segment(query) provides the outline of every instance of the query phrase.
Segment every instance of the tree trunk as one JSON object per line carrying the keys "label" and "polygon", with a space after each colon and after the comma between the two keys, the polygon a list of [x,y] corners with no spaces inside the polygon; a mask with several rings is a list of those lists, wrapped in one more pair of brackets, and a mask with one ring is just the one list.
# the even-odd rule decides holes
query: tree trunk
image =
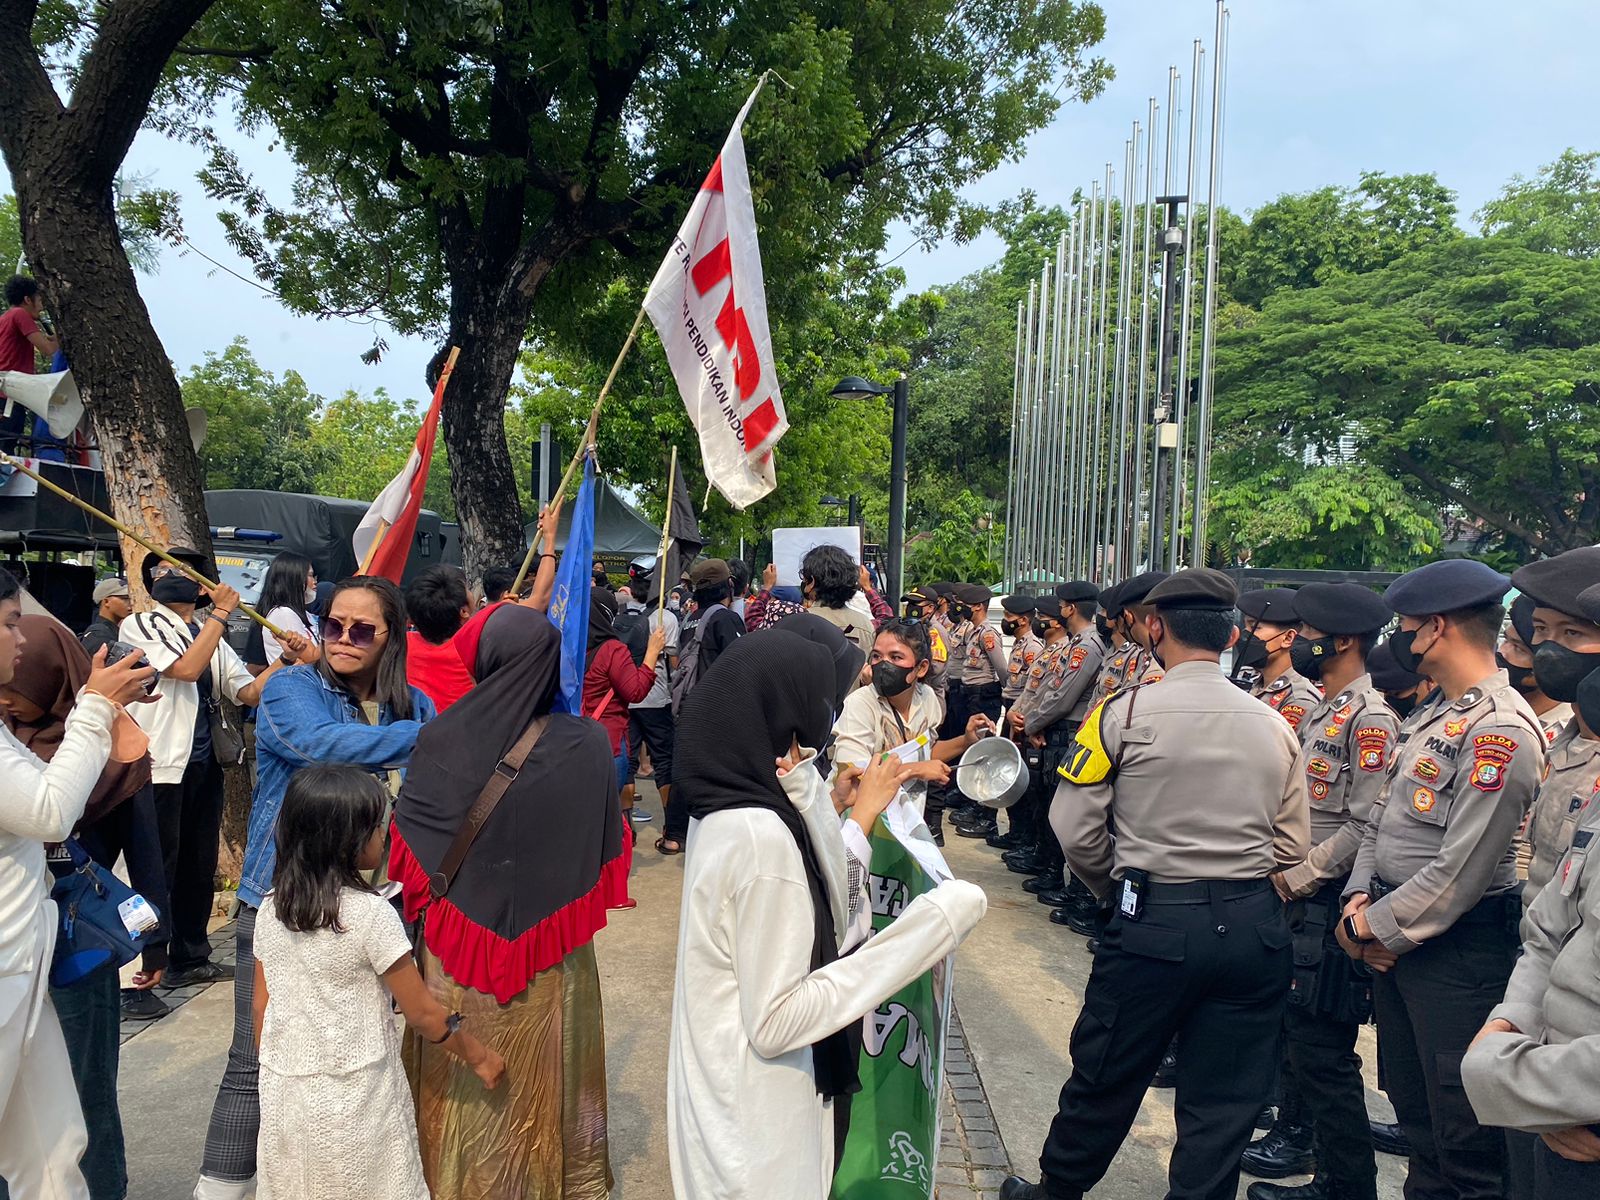
{"label": "tree trunk", "polygon": [[[209,553],[211,549],[198,459],[190,442],[179,385],[138,290],[117,230],[110,189],[97,196],[72,189],[45,173],[19,172],[12,163],[27,257],[62,335],[63,345],[98,436],[114,516],[161,546],[184,545]],[[123,548],[130,579],[135,580],[145,551],[129,542]]]}
{"label": "tree trunk", "polygon": [[443,402],[444,437],[451,464],[451,480],[469,578],[478,578],[487,567],[519,565],[526,547],[520,502],[504,429],[504,410],[509,386],[518,361],[531,310],[531,299],[515,295],[500,302],[475,294],[453,308],[449,341],[429,367],[430,380],[435,379],[450,345],[459,346],[462,351]]}

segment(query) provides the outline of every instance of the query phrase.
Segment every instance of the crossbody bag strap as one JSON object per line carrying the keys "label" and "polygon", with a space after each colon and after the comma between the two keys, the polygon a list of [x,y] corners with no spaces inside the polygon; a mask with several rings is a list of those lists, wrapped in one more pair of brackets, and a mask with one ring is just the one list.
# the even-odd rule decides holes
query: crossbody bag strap
{"label": "crossbody bag strap", "polygon": [[499,763],[469,810],[438,870],[428,877],[432,899],[440,899],[446,894],[480,831],[520,772],[524,764],[550,722],[549,714],[545,714],[535,718],[518,740]]}

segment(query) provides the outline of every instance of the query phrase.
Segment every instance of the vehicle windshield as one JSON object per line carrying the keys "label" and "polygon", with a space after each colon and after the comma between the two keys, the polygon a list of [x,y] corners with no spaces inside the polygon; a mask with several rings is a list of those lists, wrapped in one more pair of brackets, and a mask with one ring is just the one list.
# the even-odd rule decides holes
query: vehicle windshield
{"label": "vehicle windshield", "polygon": [[216,559],[221,581],[236,589],[245,603],[254,605],[259,599],[266,575],[271,564],[272,558],[231,554],[217,554]]}

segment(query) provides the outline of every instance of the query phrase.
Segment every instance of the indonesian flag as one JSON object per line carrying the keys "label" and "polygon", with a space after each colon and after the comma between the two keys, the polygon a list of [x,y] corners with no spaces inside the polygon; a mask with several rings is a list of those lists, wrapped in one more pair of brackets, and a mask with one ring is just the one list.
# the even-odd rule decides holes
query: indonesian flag
{"label": "indonesian flag", "polygon": [[760,88],[759,83],[739,114],[717,160],[707,176],[647,294],[644,305],[662,341],[689,416],[697,430],[708,479],[736,509],[744,509],[776,487],[773,447],[788,429],[773,359],[753,204],[741,128]]}
{"label": "indonesian flag", "polygon": [[352,539],[358,564],[363,564],[363,574],[385,577],[399,585],[415,538],[415,531],[427,484],[446,384],[453,369],[456,356],[453,352],[441,372],[430,406],[419,428],[413,449],[405,465],[376,498],[358,525]]}

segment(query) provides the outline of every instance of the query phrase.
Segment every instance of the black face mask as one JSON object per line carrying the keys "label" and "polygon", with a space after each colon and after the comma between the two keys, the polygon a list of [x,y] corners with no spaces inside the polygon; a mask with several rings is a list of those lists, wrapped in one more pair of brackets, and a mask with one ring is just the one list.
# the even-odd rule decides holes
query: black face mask
{"label": "black face mask", "polygon": [[1399,630],[1391,636],[1388,642],[1396,662],[1402,670],[1412,674],[1424,673],[1421,668],[1421,659],[1414,649],[1414,643],[1419,630]]}
{"label": "black face mask", "polygon": [[1110,624],[1102,615],[1095,618],[1095,626],[1102,639],[1109,644],[1112,640],[1113,634]]}
{"label": "black face mask", "polygon": [[899,695],[912,686],[912,676],[915,668],[904,668],[886,659],[872,665],[871,674],[874,689],[882,696],[887,698]]}
{"label": "black face mask", "polygon": [[200,585],[185,577],[174,575],[167,575],[153,581],[150,591],[153,599],[162,604],[198,605],[201,597]]}
{"label": "black face mask", "polygon": [[1501,652],[1497,651],[1495,657],[1498,667],[1507,672],[1511,686],[1521,694],[1526,695],[1538,689],[1532,668],[1521,667],[1507,660]]}
{"label": "black face mask", "polygon": [[952,604],[950,607],[951,614],[957,622],[971,619],[972,611],[967,605],[958,604]]}
{"label": "black face mask", "polygon": [[1044,620],[1036,619],[1031,622],[1031,627],[1035,635],[1041,638],[1045,637],[1052,626]]}
{"label": "black face mask", "polygon": [[1001,622],[1002,632],[1011,637],[1019,636],[1019,630],[1020,622],[1008,619]]}
{"label": "black face mask", "polygon": [[1388,702],[1390,706],[1402,720],[1409,717],[1418,704],[1418,698],[1415,694],[1408,696],[1388,696]]}
{"label": "black face mask", "polygon": [[905,610],[905,616],[910,619],[915,619],[919,620],[924,619],[923,609],[919,606],[914,604],[907,604]]}
{"label": "black face mask", "polygon": [[[1166,669],[1166,664],[1159,650],[1159,646],[1164,637],[1160,639],[1155,639],[1152,635],[1148,649],[1151,656],[1157,664],[1164,670]],[[1147,625],[1147,636],[1150,636],[1148,632],[1149,627]]]}
{"label": "black face mask", "polygon": [[1579,686],[1590,673],[1600,666],[1600,652],[1577,652],[1552,641],[1544,641],[1535,645],[1533,673],[1540,690],[1548,697],[1559,702],[1573,702],[1577,697]]}
{"label": "black face mask", "polygon": [[1600,730],[1600,672],[1592,672],[1579,683],[1574,703],[1582,722],[1591,732]]}
{"label": "black face mask", "polygon": [[1238,669],[1251,668],[1258,671],[1266,665],[1269,657],[1265,642],[1252,631],[1243,631],[1236,646],[1235,663]]}
{"label": "black face mask", "polygon": [[1297,638],[1290,646],[1291,664],[1294,670],[1314,681],[1321,680],[1324,665],[1336,655],[1336,639],[1332,635],[1316,639]]}

